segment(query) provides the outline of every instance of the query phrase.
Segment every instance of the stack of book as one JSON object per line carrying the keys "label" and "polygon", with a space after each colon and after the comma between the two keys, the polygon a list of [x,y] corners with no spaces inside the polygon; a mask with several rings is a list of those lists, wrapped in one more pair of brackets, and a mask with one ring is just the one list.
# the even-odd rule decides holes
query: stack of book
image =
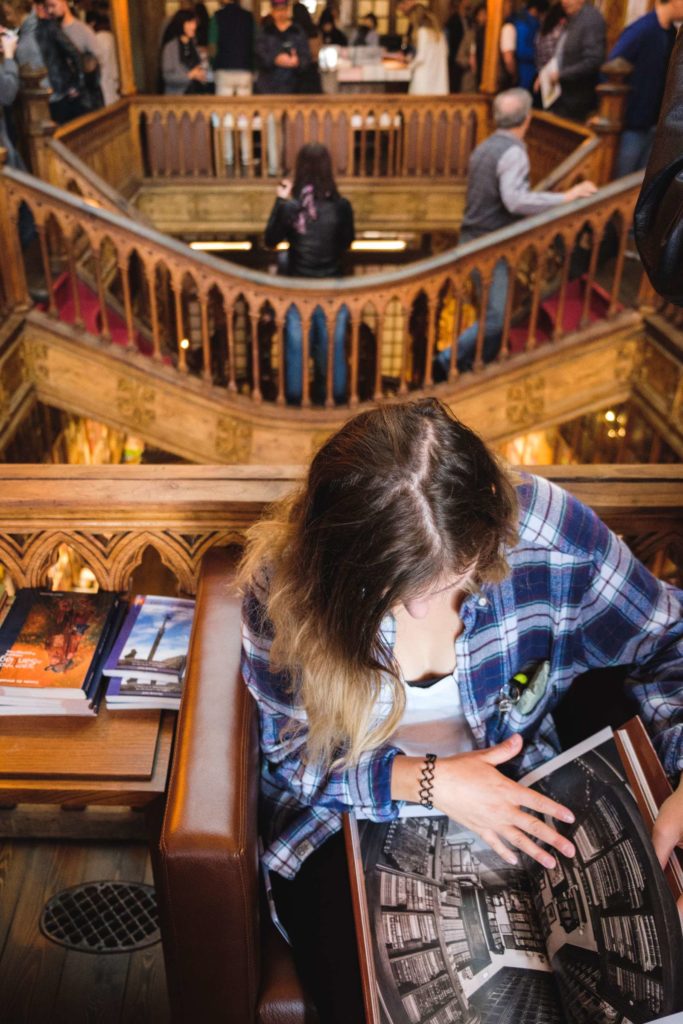
{"label": "stack of book", "polygon": [[0,626],[0,715],[66,715],[91,716],[97,714],[102,692],[102,666],[111,648],[120,620],[119,595],[109,592],[88,593],[66,592],[27,588],[18,591]]}
{"label": "stack of book", "polygon": [[119,710],[147,708],[179,709],[195,603],[187,599],[139,595],[133,598],[117,639],[103,669],[104,675],[110,677],[106,694],[106,704],[108,708]]}

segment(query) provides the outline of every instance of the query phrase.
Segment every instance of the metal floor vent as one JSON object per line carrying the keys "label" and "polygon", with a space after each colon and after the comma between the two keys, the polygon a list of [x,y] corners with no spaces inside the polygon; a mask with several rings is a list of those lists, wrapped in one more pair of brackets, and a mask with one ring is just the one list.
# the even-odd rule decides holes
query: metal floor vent
{"label": "metal floor vent", "polygon": [[66,889],[53,896],[44,907],[40,923],[41,930],[47,938],[72,950],[95,953],[110,953],[129,952],[154,944],[160,940],[156,895],[153,887],[145,884],[113,881],[101,881],[83,884]]}

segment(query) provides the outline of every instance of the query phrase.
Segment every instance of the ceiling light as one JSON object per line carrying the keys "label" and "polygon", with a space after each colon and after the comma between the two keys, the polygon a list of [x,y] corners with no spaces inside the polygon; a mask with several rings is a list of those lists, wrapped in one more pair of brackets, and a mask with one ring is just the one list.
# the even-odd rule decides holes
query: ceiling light
{"label": "ceiling light", "polygon": [[354,241],[351,246],[352,251],[377,252],[404,252],[407,246],[407,242],[402,239],[364,239]]}
{"label": "ceiling light", "polygon": [[235,241],[217,241],[195,241],[189,243],[191,249],[196,251],[213,252],[240,251],[250,251],[252,248],[252,242],[247,240]]}
{"label": "ceiling light", "polygon": [[190,347],[190,342],[188,338],[183,338],[180,342],[180,348],[186,350]]}

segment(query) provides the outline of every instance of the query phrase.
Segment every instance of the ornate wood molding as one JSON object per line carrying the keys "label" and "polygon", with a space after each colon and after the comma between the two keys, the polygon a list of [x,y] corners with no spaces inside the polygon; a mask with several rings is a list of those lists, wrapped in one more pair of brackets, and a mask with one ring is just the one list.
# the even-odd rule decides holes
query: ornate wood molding
{"label": "ornate wood molding", "polygon": [[[245,531],[267,506],[301,481],[303,468],[150,466],[131,467],[0,466],[0,560],[18,586],[45,585],[47,570],[61,542],[70,545],[93,571],[100,586],[125,590],[148,545],[154,548],[176,578],[182,591],[193,593],[202,556],[209,547],[241,543]],[[680,552],[683,533],[683,466],[642,466],[547,467],[536,470],[567,488],[592,507],[613,528],[628,535],[646,554],[658,551],[665,542]]]}

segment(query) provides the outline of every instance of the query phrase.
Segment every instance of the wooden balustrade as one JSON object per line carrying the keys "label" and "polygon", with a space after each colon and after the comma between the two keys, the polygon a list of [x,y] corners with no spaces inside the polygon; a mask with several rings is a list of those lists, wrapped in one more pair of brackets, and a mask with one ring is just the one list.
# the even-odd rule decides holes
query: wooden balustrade
{"label": "wooden balustrade", "polygon": [[[153,359],[256,402],[286,403],[287,336],[293,331],[291,307],[297,310],[303,325],[302,405],[334,406],[335,382],[350,406],[433,385],[433,356],[442,349],[451,349],[449,381],[457,379],[456,344],[460,330],[478,318],[479,326],[474,354],[474,372],[481,372],[486,359],[514,360],[543,344],[555,344],[596,320],[617,318],[624,308],[620,290],[626,244],[640,180],[637,174],[602,189],[594,198],[567,204],[440,255],[382,274],[327,280],[275,278],[197,253],[161,234],[9,169],[1,179],[7,202],[3,229],[17,250],[16,220],[19,203],[25,202],[33,212],[40,237],[46,279],[52,282],[53,300],[45,315],[60,316],[110,344],[117,341]],[[336,322],[348,322],[348,385],[333,380],[332,369],[319,381],[309,374],[307,324],[326,323],[329,349]],[[509,296],[502,325],[487,327],[486,296],[496,269],[507,278]],[[17,307],[27,300],[19,266],[9,278],[8,292]]]}
{"label": "wooden balustrade", "polygon": [[[135,588],[135,573],[149,547],[154,550],[183,593],[195,591],[201,557],[211,547],[242,543],[245,531],[271,502],[287,493],[302,480],[303,468],[183,466],[97,467],[63,466],[0,466],[0,563],[16,587],[48,585],[48,568],[54,563],[60,544],[68,544],[92,571],[100,587],[117,590]],[[592,507],[612,528],[624,535],[638,556],[655,566],[666,558],[681,568],[683,561],[683,466],[582,466],[542,467],[533,470],[561,485]]]}
{"label": "wooden balustrade", "polygon": [[[464,180],[471,151],[490,131],[490,99],[479,95],[457,95],[435,98],[382,95],[353,96],[297,96],[295,105],[290,97],[135,96],[59,128],[54,136],[112,186],[129,195],[133,180],[187,178],[197,181],[219,179],[241,184],[278,175],[293,168],[296,152],[304,142],[321,141],[329,147],[338,179],[416,178]],[[535,110],[527,139],[534,185],[549,176],[564,159],[573,158],[576,178],[593,169],[598,138],[590,128]]]}

